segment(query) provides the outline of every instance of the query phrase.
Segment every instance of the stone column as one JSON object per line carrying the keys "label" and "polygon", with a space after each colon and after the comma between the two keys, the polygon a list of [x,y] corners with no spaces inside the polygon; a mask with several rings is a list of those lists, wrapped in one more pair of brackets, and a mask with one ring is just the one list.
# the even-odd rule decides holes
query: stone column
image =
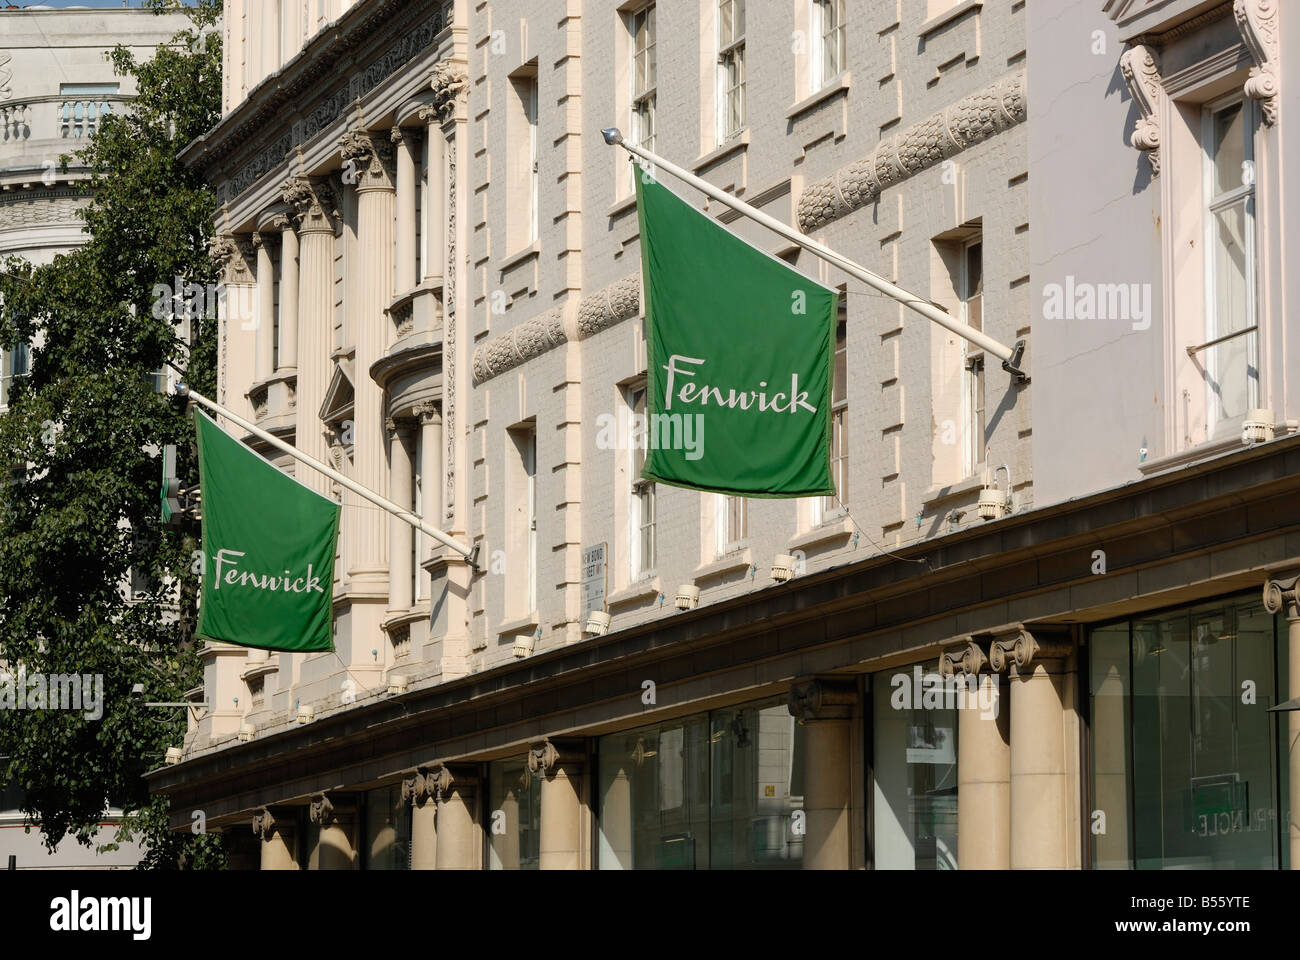
{"label": "stone column", "polygon": [[416,150],[419,144],[415,136],[395,125],[389,134],[396,154],[396,269],[395,294],[403,294],[416,285],[416,212],[417,206],[416,183]]}
{"label": "stone column", "polygon": [[424,211],[425,229],[422,236],[426,251],[423,270],[424,278],[428,280],[441,279],[444,275],[444,265],[446,253],[446,206],[447,172],[445,168],[446,145],[442,128],[442,113],[432,105],[421,108],[418,114],[420,120],[426,122],[426,141],[428,158],[427,190],[424,199]]}
{"label": "stone column", "polygon": [[311,851],[309,869],[322,870],[350,870],[359,868],[355,842],[357,819],[355,809],[336,807],[327,795],[318,795],[311,803],[309,813],[310,820],[319,826],[319,834],[315,848]]}
{"label": "stone column", "polygon": [[[1263,587],[1263,600],[1266,611],[1274,615],[1285,611],[1288,628],[1288,677],[1284,696],[1288,699],[1300,698],[1300,576],[1280,579],[1269,579]],[[1291,870],[1300,869],[1300,710],[1287,711],[1287,748],[1289,789],[1288,832]]]}
{"label": "stone column", "polygon": [[256,339],[255,382],[264,383],[274,375],[274,314],[275,310],[274,287],[274,264],[269,246],[270,234],[265,230],[253,234],[253,242],[257,252],[257,271],[256,275],[258,303]]}
{"label": "stone column", "polygon": [[587,839],[584,801],[587,794],[585,775],[585,744],[581,741],[552,742],[548,740],[532,746],[528,757],[529,771],[541,774],[540,831],[540,869],[578,870],[590,867],[589,845]]}
{"label": "stone column", "polygon": [[[306,455],[328,463],[330,455],[329,431],[318,418],[332,372],[331,355],[333,348],[335,222],[335,195],[325,182],[295,176],[282,185],[282,198],[294,208],[298,225],[296,236],[298,244],[297,379],[297,424],[295,444]],[[331,481],[314,470],[302,470],[298,476],[305,484],[325,496],[331,496]]]}
{"label": "stone column", "polygon": [[[421,461],[422,495],[421,512],[425,519],[436,525],[441,522],[442,515],[441,498],[442,451],[443,447],[442,420],[439,407],[435,403],[418,404],[413,410],[421,422]],[[418,560],[425,561],[431,554],[437,542],[418,534],[422,546]]]}
{"label": "stone column", "polygon": [[[364,128],[356,128],[339,141],[342,160],[356,164],[358,263],[348,263],[355,302],[350,310],[355,338],[355,480],[372,491],[388,487],[384,471],[387,460],[383,432],[382,389],[370,378],[370,367],[383,356],[386,344],[386,309],[393,297],[393,238],[395,206],[390,144],[372,137]],[[349,573],[355,592],[387,596],[388,562],[388,525],[383,522],[357,523]],[[350,493],[345,499],[357,505],[365,504]]]}
{"label": "stone column", "polygon": [[412,803],[411,856],[411,869],[416,870],[430,870],[436,867],[436,801],[430,789],[429,780],[425,772],[421,771],[403,781],[402,794],[403,800]]}
{"label": "stone column", "polygon": [[231,382],[240,387],[252,383],[255,378],[253,359],[255,355],[255,252],[250,239],[222,233],[209,242],[209,255],[220,270],[220,285],[218,332],[218,376],[217,401],[250,420],[254,413],[241,388],[232,393],[229,389]]}
{"label": "stone column", "polygon": [[966,645],[944,654],[940,661],[940,674],[958,683],[958,868],[963,869],[1008,869],[1010,864],[1010,815],[1011,743],[1008,711],[1003,697],[1001,676],[987,671],[987,656],[979,644],[970,639]]}
{"label": "stone column", "polygon": [[[390,615],[410,611],[413,602],[412,573],[413,527],[394,516],[389,516],[391,550],[388,611]],[[412,421],[387,419],[386,424],[390,450],[389,498],[399,505],[409,509],[413,501],[413,471],[411,445],[413,426]]]}
{"label": "stone column", "polygon": [[470,767],[450,768],[444,765],[437,768],[432,774],[437,800],[438,843],[436,849],[436,869],[479,869],[481,865],[481,842],[477,818],[478,781],[476,771]]}
{"label": "stone column", "polygon": [[268,809],[264,808],[253,818],[253,832],[261,841],[260,870],[300,870],[296,856],[296,839],[293,821],[287,818],[277,819]]}
{"label": "stone column", "polygon": [[804,765],[804,803],[805,829],[802,864],[804,869],[849,869],[851,863],[850,805],[851,800],[850,777],[854,766],[851,748],[851,722],[858,696],[856,683],[830,678],[813,678],[796,681],[791,687],[789,711],[806,729]]}
{"label": "stone column", "polygon": [[288,373],[296,371],[298,347],[300,271],[299,262],[299,242],[294,220],[287,216],[278,219],[281,224],[280,301],[280,335],[278,371]]}
{"label": "stone column", "polygon": [[1011,869],[1065,869],[1068,865],[1067,777],[1063,686],[1066,672],[1065,660],[1073,647],[1068,639],[1038,639],[1021,627],[994,636],[989,649],[990,666],[994,672],[1010,671],[1011,782],[1010,786],[1011,830],[1010,863]]}

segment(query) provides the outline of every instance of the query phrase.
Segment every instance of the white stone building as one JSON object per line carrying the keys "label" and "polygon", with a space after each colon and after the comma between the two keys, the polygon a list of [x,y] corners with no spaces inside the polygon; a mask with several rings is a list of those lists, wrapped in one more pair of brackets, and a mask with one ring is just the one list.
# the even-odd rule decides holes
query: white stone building
{"label": "white stone building", "polygon": [[[1185,278],[1136,228],[1200,195],[1192,184],[1153,186],[1125,141],[1150,94],[1121,80],[1125,42],[1168,42],[1224,96],[1256,98],[1281,75],[1279,15],[1268,2],[1132,4],[1076,4],[1067,18],[1045,16],[1019,0],[844,3],[833,0],[699,0],[672,4],[605,0],[309,3],[305,6],[228,2],[226,116],[184,155],[217,186],[228,301],[248,307],[222,324],[220,400],[479,547],[479,570],[346,495],[335,592],[336,654],[270,654],[210,646],[203,698],[212,708],[189,732],[183,762],[150,775],[183,827],[193,807],[242,838],[251,817],[263,867],[1068,867],[1229,862],[1281,866],[1283,808],[1260,814],[1271,848],[1150,853],[1161,827],[1125,819],[1143,758],[1116,748],[1135,708],[1127,681],[1092,653],[1138,617],[1211,617],[1166,609],[1211,599],[1224,638],[1252,617],[1250,657],[1288,647],[1280,617],[1260,614],[1259,586],[1300,563],[1285,515],[1250,523],[1257,506],[1290,490],[1278,466],[1294,457],[1280,338],[1269,391],[1248,398],[1275,411],[1274,442],[1242,450],[1245,407],[1214,429],[1234,442],[1188,452],[1141,407],[1149,384],[1172,372],[1183,340],[1062,326],[1065,274],[1110,286],[1130,271],[1164,291]],[[644,410],[646,360],[633,180],[625,155],[600,139],[609,125],[1008,344],[1025,341],[1026,383],[970,344],[682,186],[678,191],[756,244],[843,291],[832,448],[838,498],[740,501],[640,481],[640,451],[604,430]],[[1260,776],[1278,785],[1277,721],[1263,713],[1227,723],[1232,743],[1249,741],[1256,767],[1191,773],[1183,816],[1254,816],[1232,784]],[[1286,103],[1254,140],[1273,165],[1254,202],[1279,204]],[[1256,242],[1274,258],[1258,300],[1283,324],[1279,212]],[[1275,671],[1259,678],[1261,709],[1298,691]],[[1124,822],[1119,853],[1095,831],[1098,810]],[[1181,317],[1142,295],[1158,331]],[[611,617],[607,634],[587,629],[591,604]],[[330,486],[286,459],[277,462],[326,493]],[[796,558],[791,581],[773,575],[780,556]]]}

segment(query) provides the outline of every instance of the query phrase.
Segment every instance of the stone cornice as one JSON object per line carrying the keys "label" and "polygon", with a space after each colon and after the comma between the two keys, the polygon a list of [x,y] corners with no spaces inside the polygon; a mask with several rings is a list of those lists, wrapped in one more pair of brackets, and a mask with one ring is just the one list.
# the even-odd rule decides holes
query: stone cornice
{"label": "stone cornice", "polygon": [[575,330],[566,330],[565,307],[558,307],[522,322],[506,333],[482,344],[473,352],[472,367],[476,383],[482,383],[568,342],[586,339],[607,328],[638,314],[640,309],[640,275],[632,274],[615,281],[594,294],[584,298],[578,303]]}
{"label": "stone cornice", "polygon": [[[224,170],[225,177],[215,177],[223,200],[229,200],[283,162],[294,147],[310,140],[344,114],[345,110],[430,47],[446,25],[442,0],[368,0],[357,4],[333,24],[319,32],[294,58],[248,93],[247,98],[212,129],[180,151],[185,165],[209,168],[228,160],[266,130],[283,129],[285,115],[292,112],[301,116],[288,131],[267,142],[235,170]],[[386,36],[400,37],[364,62],[356,62],[367,43]],[[349,77],[345,86],[333,87],[329,81],[341,75]]]}
{"label": "stone cornice", "polygon": [[1027,114],[1024,71],[1020,71],[1003,77],[988,87],[960,99],[943,110],[884,140],[868,155],[805,187],[799,199],[797,210],[798,226],[805,232],[810,232],[875,201],[884,188],[898,184],[978,143],[1023,122]]}

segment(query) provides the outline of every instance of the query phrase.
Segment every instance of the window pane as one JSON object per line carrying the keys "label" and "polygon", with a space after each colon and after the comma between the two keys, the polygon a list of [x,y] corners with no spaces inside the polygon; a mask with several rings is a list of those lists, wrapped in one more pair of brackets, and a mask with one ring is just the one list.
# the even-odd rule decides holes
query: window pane
{"label": "window pane", "polygon": [[720,0],[719,7],[719,46],[726,46],[735,38],[734,25],[734,19],[733,0]]}
{"label": "window pane", "polygon": [[[1246,212],[1247,200],[1211,212],[1213,274],[1212,314],[1209,332],[1211,339],[1250,326],[1251,270],[1248,264],[1246,232],[1251,222]],[[1253,368],[1253,350],[1255,337],[1252,333],[1218,345],[1207,351],[1207,375],[1216,406],[1216,419],[1225,420],[1243,415],[1251,404],[1252,385],[1258,374]]]}
{"label": "window pane", "polygon": [[392,786],[366,792],[366,839],[368,846],[366,862],[367,870],[405,870],[410,868],[411,816],[411,805],[402,801],[400,787]]}
{"label": "window pane", "polygon": [[1090,832],[1093,848],[1093,867],[1100,869],[1129,869],[1132,865],[1130,817],[1129,706],[1130,680],[1129,649],[1129,627],[1127,623],[1094,630],[1089,637],[1090,670],[1093,818],[1104,815],[1104,833]]}
{"label": "window pane", "polygon": [[489,822],[504,821],[504,832],[498,833],[494,830],[490,831],[489,869],[526,870],[539,870],[540,846],[540,778],[529,771],[525,758],[493,762],[489,769]]}
{"label": "window pane", "polygon": [[1210,151],[1214,174],[1213,190],[1216,195],[1228,192],[1241,186],[1243,182],[1243,167],[1245,160],[1246,116],[1242,103],[1238,102],[1213,113]]}

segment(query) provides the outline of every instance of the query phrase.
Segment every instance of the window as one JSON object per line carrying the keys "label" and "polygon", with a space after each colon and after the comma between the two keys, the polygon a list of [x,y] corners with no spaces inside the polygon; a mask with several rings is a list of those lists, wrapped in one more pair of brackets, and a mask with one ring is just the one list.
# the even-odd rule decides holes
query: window
{"label": "window", "polygon": [[1209,105],[1203,113],[1205,266],[1206,286],[1206,343],[1222,340],[1202,353],[1207,386],[1208,424],[1212,436],[1234,428],[1249,409],[1258,405],[1258,372],[1256,320],[1256,274],[1254,228],[1254,168],[1253,145],[1254,111],[1252,102],[1240,99]]}
{"label": "window", "polygon": [[509,148],[506,154],[507,232],[507,256],[525,248],[538,238],[539,194],[538,85],[536,61],[532,62],[511,77],[508,95],[507,132]]}
{"label": "window", "polygon": [[487,831],[489,870],[538,870],[540,865],[541,797],[541,776],[531,772],[525,758],[492,762],[489,766],[488,786],[491,815],[505,829]]}
{"label": "window", "polygon": [[528,98],[526,104],[526,117],[529,133],[529,164],[530,170],[529,193],[529,224],[528,243],[534,242],[538,237],[539,182],[538,121],[538,89],[536,77],[527,89]]}
{"label": "window", "polygon": [[509,605],[513,599],[514,614],[527,614],[537,609],[536,575],[537,557],[536,486],[536,424],[530,425],[509,431],[512,462],[509,466],[509,488],[512,505],[508,521],[509,546],[507,552],[511,583],[507,596]]}
{"label": "window", "polygon": [[28,345],[24,343],[19,343],[11,350],[0,350],[0,407],[7,407],[11,402],[12,394],[16,379],[30,375],[30,350]]}
{"label": "window", "polygon": [[832,79],[845,69],[846,44],[844,0],[812,0],[811,72],[812,92],[822,88]]}
{"label": "window", "polygon": [[746,122],[745,83],[745,0],[718,0],[718,126],[717,139],[720,144],[739,134]]}
{"label": "window", "polygon": [[837,495],[815,498],[813,502],[812,525],[816,526],[828,518],[844,511],[849,493],[849,470],[847,424],[847,329],[845,292],[841,290],[840,299],[839,320],[837,325],[832,395],[830,460],[832,481]]}
{"label": "window", "polygon": [[364,865],[366,870],[409,870],[411,865],[412,804],[402,800],[400,784],[364,792],[365,833],[363,845]]}
{"label": "window", "polygon": [[[632,82],[631,97],[631,141],[651,151],[655,150],[657,76],[655,7],[653,4],[631,15],[628,22],[632,60],[631,71]],[[630,163],[631,175],[635,176],[636,166]]]}
{"label": "window", "polygon": [[743,548],[747,539],[747,498],[719,494],[716,498],[715,530],[716,534],[716,552],[719,557],[735,552]]}
{"label": "window", "polygon": [[656,567],[656,491],[654,482],[641,477],[648,441],[646,400],[647,396],[647,385],[643,382],[628,389],[626,398],[633,425],[630,435],[629,454],[630,461],[629,538],[630,580],[634,582],[642,578]]}
{"label": "window", "polygon": [[[424,592],[425,574],[420,565],[421,557],[427,555],[424,542],[426,535],[416,529],[412,538],[412,599],[417,603],[428,598]],[[424,452],[424,438],[422,430],[417,430],[413,441],[412,472],[413,509],[417,516],[424,516],[421,466]]]}
{"label": "window", "polygon": [[[983,352],[972,344],[965,344],[963,405],[966,437],[964,464],[965,476],[975,476],[986,460],[985,363]],[[962,250],[958,291],[962,321],[977,330],[982,331],[982,240],[977,238],[966,243]]]}

